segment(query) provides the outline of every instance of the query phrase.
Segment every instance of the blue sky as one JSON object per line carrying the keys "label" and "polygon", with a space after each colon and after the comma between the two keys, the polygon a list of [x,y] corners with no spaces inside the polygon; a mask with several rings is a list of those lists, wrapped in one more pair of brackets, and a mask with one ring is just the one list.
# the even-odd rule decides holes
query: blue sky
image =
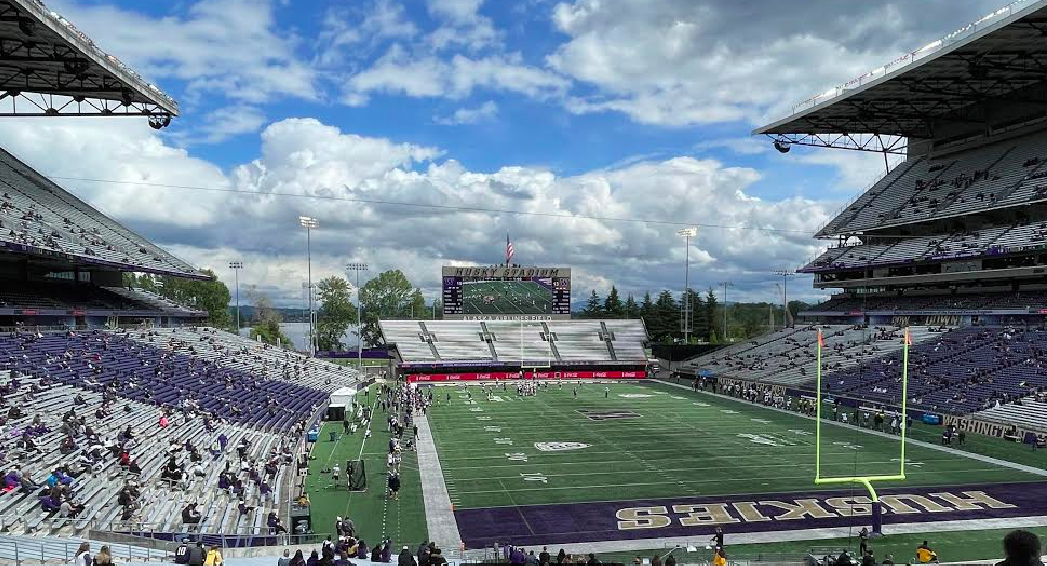
{"label": "blue sky", "polygon": [[[376,270],[400,268],[432,299],[437,296],[442,262],[496,262],[509,230],[521,262],[574,267],[579,297],[617,285],[627,294],[680,286],[684,250],[672,226],[587,220],[586,216],[643,218],[785,230],[778,233],[704,228],[692,246],[692,279],[699,288],[730,278],[743,300],[774,300],[774,269],[799,266],[825,246],[809,237],[845,200],[883,174],[881,156],[797,149],[784,157],[748,134],[754,127],[787,114],[793,104],[953,30],[995,7],[991,2],[858,3],[817,0],[797,4],[763,0],[741,3],[688,0],[532,0],[508,3],[489,0],[186,0],[162,3],[125,0],[59,0],[48,3],[101,45],[179,100],[183,115],[159,134],[135,120],[60,119],[28,128],[16,121],[5,124],[9,149],[45,173],[57,176],[241,189],[243,196],[67,180],[61,184],[189,261],[228,276],[223,264],[237,258],[248,264],[241,278],[285,304],[299,300],[304,238],[292,220],[301,213],[322,219],[313,250],[314,272],[337,275],[345,261],[370,261]],[[270,196],[273,192],[472,206],[577,216],[566,220],[495,214],[451,213]],[[803,280],[790,286],[790,296],[821,297]]]}

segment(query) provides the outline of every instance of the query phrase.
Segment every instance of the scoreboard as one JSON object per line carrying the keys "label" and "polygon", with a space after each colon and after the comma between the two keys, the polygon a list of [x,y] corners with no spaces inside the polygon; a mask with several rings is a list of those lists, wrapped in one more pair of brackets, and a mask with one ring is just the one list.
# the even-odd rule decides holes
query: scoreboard
{"label": "scoreboard", "polygon": [[522,319],[539,320],[568,319],[571,312],[571,270],[567,268],[515,267],[495,266],[483,267],[475,266],[465,267],[443,266],[442,271],[443,314],[445,319],[488,320]]}

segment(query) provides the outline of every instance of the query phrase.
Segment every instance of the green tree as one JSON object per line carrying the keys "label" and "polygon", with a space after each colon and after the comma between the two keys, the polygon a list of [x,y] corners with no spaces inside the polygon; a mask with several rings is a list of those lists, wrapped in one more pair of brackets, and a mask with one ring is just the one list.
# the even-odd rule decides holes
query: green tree
{"label": "green tree", "polygon": [[707,338],[708,334],[708,322],[707,315],[703,301],[699,293],[694,290],[689,288],[682,296],[680,306],[682,312],[684,309],[685,301],[690,300],[690,305],[688,313],[690,321],[691,338],[695,340],[703,340]]}
{"label": "green tree", "polygon": [[279,312],[274,308],[270,299],[266,295],[252,286],[248,291],[248,296],[254,307],[254,320],[250,335],[253,340],[260,337],[263,342],[273,345],[282,345],[286,347],[293,347],[292,343],[280,330],[282,318]]}
{"label": "green tree", "polygon": [[659,294],[657,299],[654,304],[653,313],[654,328],[648,327],[648,330],[655,340],[664,341],[668,341],[679,334],[680,326],[680,310],[679,306],[675,300],[671,291],[667,290],[663,290]]}
{"label": "green tree", "polygon": [[406,308],[406,312],[407,316],[414,319],[427,320],[432,318],[430,309],[426,302],[424,297],[419,288],[415,288],[411,296],[409,303]]}
{"label": "green tree", "polygon": [[318,310],[317,331],[317,346],[319,350],[342,350],[346,347],[341,340],[351,325],[357,323],[358,315],[356,306],[352,304],[351,299],[352,294],[348,282],[342,277],[333,276],[322,279],[317,285],[317,294],[320,305]]}
{"label": "green tree", "polygon": [[616,287],[612,285],[612,288],[604,303],[603,311],[606,318],[622,318],[624,315],[625,307],[620,298]]}
{"label": "green tree", "polygon": [[207,312],[210,325],[220,328],[229,328],[232,323],[229,311],[230,293],[225,284],[218,280],[213,271],[204,270],[200,273],[211,278],[209,281],[168,276],[158,276],[147,274],[124,274],[122,281],[130,286],[153,292],[176,303]]}
{"label": "green tree", "polygon": [[626,317],[632,319],[638,318],[640,315],[640,306],[636,302],[631,293],[627,298],[624,307]]}
{"label": "green tree", "polygon": [[603,309],[600,298],[596,291],[592,290],[584,310],[580,313],[582,317],[591,319],[596,318],[601,318],[603,315]]}
{"label": "green tree", "polygon": [[372,346],[379,343],[381,337],[378,321],[382,318],[405,318],[409,316],[410,309],[414,296],[414,288],[400,270],[391,270],[381,273],[367,282],[360,291],[360,299],[363,306],[363,320],[362,337],[365,344]]}
{"label": "green tree", "polygon": [[708,339],[710,343],[715,343],[722,339],[722,318],[719,314],[718,304],[713,289],[709,288],[706,298],[705,307],[706,318],[708,321]]}
{"label": "green tree", "polygon": [[651,325],[655,324],[654,319],[654,305],[649,291],[646,291],[639,308],[640,316],[644,321],[645,326],[648,330],[648,334],[653,337],[653,334],[651,329]]}

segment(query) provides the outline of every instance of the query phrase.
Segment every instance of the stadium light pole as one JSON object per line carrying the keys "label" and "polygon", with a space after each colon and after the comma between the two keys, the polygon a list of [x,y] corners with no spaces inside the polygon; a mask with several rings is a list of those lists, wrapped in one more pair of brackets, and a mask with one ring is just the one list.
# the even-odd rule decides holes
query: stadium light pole
{"label": "stadium light pole", "polygon": [[727,311],[728,307],[727,298],[727,289],[734,286],[732,282],[726,281],[719,284],[723,286],[723,300],[724,304],[723,309],[724,313],[723,315],[724,337],[725,343],[729,342],[728,323],[728,318]]}
{"label": "stadium light pole", "polygon": [[305,228],[307,233],[307,285],[309,328],[309,341],[310,357],[315,355],[314,341],[315,337],[314,321],[312,303],[311,261],[311,230],[319,228],[319,220],[305,216],[299,216],[298,220],[301,226]]}
{"label": "stadium light pole", "polygon": [[781,269],[774,271],[774,274],[781,276],[783,279],[783,328],[787,327],[789,323],[788,298],[787,287],[788,278],[795,273],[785,269]]}
{"label": "stadium light pole", "polygon": [[689,292],[689,258],[690,238],[696,236],[698,231],[696,227],[677,230],[677,235],[685,237],[685,282],[683,295],[682,326],[685,344],[689,343],[691,317],[689,316],[691,299]]}
{"label": "stadium light pole", "polygon": [[234,270],[235,286],[236,315],[237,333],[239,337],[241,327],[239,293],[238,273],[243,267],[242,261],[233,261],[229,263],[229,269]]}
{"label": "stadium light pole", "polygon": [[363,367],[362,360],[363,324],[363,311],[360,282],[360,272],[369,270],[369,265],[365,263],[350,263],[345,266],[346,272],[355,272],[356,276],[356,288],[358,303],[358,366],[361,371]]}

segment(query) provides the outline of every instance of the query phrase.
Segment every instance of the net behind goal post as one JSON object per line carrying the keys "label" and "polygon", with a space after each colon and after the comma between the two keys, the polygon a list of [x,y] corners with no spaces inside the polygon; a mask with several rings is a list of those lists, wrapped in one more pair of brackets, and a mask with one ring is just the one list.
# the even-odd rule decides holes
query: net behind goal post
{"label": "net behind goal post", "polygon": [[348,481],[348,489],[351,491],[364,491],[366,488],[366,478],[364,460],[360,459],[358,460],[348,460],[346,463],[346,473]]}
{"label": "net behind goal post", "polygon": [[882,534],[882,506],[872,482],[891,481],[901,481],[905,479],[905,443],[907,432],[906,422],[907,410],[908,362],[911,339],[908,326],[904,329],[901,392],[901,404],[899,416],[900,433],[900,452],[898,473],[893,475],[885,475],[826,477],[821,475],[822,460],[821,456],[822,436],[822,358],[823,338],[821,328],[817,334],[816,423],[816,448],[815,485],[850,484],[856,483],[866,487],[872,504],[872,532],[878,534]]}

